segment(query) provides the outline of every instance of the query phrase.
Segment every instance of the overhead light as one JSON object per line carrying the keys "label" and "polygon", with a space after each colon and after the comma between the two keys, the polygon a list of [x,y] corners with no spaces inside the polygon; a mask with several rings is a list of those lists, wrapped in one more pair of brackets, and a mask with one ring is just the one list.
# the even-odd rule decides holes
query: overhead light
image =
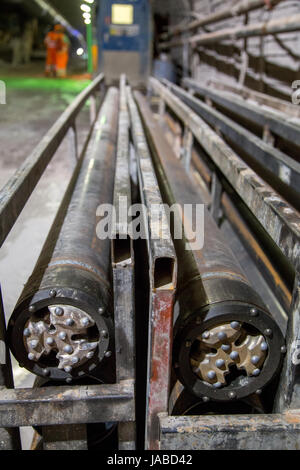
{"label": "overhead light", "polygon": [[83,18],[87,19],[91,19],[91,14],[87,12],[84,12],[83,14]]}
{"label": "overhead light", "polygon": [[85,4],[81,4],[80,6],[81,10],[85,12],[89,12],[91,11],[91,7]]}
{"label": "overhead light", "polygon": [[87,25],[91,24],[91,19],[86,19],[85,18],[84,23]]}
{"label": "overhead light", "polygon": [[93,4],[94,2],[94,0],[83,0],[86,2],[90,4]]}
{"label": "overhead light", "polygon": [[83,55],[84,51],[84,49],[82,48],[78,48],[76,52],[78,56],[79,56]]}

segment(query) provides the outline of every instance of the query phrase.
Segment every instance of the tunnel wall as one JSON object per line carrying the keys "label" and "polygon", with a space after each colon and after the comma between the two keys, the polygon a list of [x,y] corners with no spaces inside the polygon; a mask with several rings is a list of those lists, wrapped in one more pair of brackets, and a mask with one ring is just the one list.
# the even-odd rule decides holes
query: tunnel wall
{"label": "tunnel wall", "polygon": [[[242,67],[242,52],[246,50],[249,60],[244,84],[256,90],[290,100],[292,90],[291,85],[293,81],[299,79],[300,55],[300,32],[296,32],[262,37],[256,37],[232,41],[225,41],[221,43],[202,47],[199,53],[195,52],[190,54],[190,72],[193,77],[205,81],[209,79],[221,80],[230,83],[239,81]],[[172,0],[168,2],[156,2],[154,7],[162,10],[167,9],[170,19],[170,24],[187,23],[193,18],[208,15],[224,8],[236,5],[241,0]],[[252,24],[300,14],[300,2],[296,0],[286,0],[269,10],[263,8],[201,28],[198,33],[211,32],[226,28],[231,28],[245,24]],[[174,48],[171,54],[173,59],[179,67],[182,67],[182,48]]]}

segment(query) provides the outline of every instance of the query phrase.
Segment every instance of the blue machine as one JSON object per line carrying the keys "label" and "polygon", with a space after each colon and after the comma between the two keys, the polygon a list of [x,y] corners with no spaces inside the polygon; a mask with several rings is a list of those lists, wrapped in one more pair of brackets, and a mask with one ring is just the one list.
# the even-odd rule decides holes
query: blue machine
{"label": "blue machine", "polygon": [[98,16],[98,42],[100,71],[104,73],[108,83],[113,83],[118,81],[121,73],[125,73],[133,86],[145,84],[149,75],[150,71],[152,55],[152,28],[151,9],[149,0],[100,0]]}

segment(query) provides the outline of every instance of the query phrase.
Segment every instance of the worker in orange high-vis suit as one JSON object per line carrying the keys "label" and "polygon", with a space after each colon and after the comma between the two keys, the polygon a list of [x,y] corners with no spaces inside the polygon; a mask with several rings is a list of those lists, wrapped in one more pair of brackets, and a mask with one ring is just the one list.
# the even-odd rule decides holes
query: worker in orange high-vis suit
{"label": "worker in orange high-vis suit", "polygon": [[56,57],[58,45],[59,36],[57,30],[53,30],[49,31],[45,39],[45,44],[47,49],[46,62],[45,75],[48,76],[56,76]]}
{"label": "worker in orange high-vis suit", "polygon": [[56,55],[56,73],[58,77],[62,78],[66,77],[67,73],[67,67],[69,59],[70,40],[69,39],[67,35],[65,34],[63,26],[57,25],[61,27],[59,28],[61,29],[57,30],[58,36],[58,43]]}

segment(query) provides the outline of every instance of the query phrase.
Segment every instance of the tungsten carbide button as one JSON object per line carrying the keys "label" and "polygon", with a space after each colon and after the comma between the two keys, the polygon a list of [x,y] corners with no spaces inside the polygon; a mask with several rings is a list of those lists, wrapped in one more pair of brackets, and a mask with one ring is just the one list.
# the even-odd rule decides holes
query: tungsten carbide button
{"label": "tungsten carbide button", "polygon": [[65,372],[70,373],[72,370],[72,366],[68,365],[64,367]]}
{"label": "tungsten carbide button", "polygon": [[221,388],[222,385],[221,382],[217,382],[213,384],[213,387],[217,389],[220,388]]}
{"label": "tungsten carbide button", "polygon": [[104,311],[104,309],[105,308],[102,307],[98,308],[98,313],[101,315],[103,315]]}
{"label": "tungsten carbide button", "polygon": [[46,368],[47,369],[43,369],[42,374],[43,372],[43,376],[47,377],[50,373],[50,370]]}
{"label": "tungsten carbide button", "polygon": [[28,359],[32,361],[33,360],[35,359],[35,355],[33,353],[29,353],[28,355]]}
{"label": "tungsten carbide button", "polygon": [[73,326],[75,322],[74,321],[72,318],[68,318],[65,323],[67,327],[68,326]]}
{"label": "tungsten carbide button", "polygon": [[71,354],[73,351],[73,349],[71,345],[66,345],[65,347],[64,345],[63,351],[69,354]]}
{"label": "tungsten carbide button", "polygon": [[206,396],[203,396],[202,398],[203,402],[209,402],[210,400],[210,398]]}
{"label": "tungsten carbide button", "polygon": [[261,345],[261,350],[263,351],[267,351],[268,349],[268,344],[266,342],[262,342]]}
{"label": "tungsten carbide button", "polygon": [[221,348],[224,352],[228,352],[230,350],[230,346],[225,344],[224,343],[221,347]]}
{"label": "tungsten carbide button", "polygon": [[33,305],[32,304],[29,308],[29,312],[31,313],[35,313],[36,309],[37,308]]}
{"label": "tungsten carbide button", "polygon": [[[94,355],[94,351],[91,351],[87,353],[86,357],[89,359],[91,359]],[[107,355],[106,357],[108,357]]]}
{"label": "tungsten carbide button", "polygon": [[237,351],[232,351],[230,354],[230,358],[233,360],[237,360],[239,356],[239,355]]}
{"label": "tungsten carbide button", "polygon": [[31,342],[30,340],[30,344],[29,342],[31,348],[35,349],[38,345],[39,341],[38,343],[38,340],[32,340]]}
{"label": "tungsten carbide button", "polygon": [[52,337],[48,337],[46,340],[46,344],[51,346],[52,345],[54,344],[54,339]]}
{"label": "tungsten carbide button", "polygon": [[225,361],[222,359],[218,359],[216,362],[216,366],[219,368],[221,368],[225,365]]}
{"label": "tungsten carbide button", "polygon": [[210,333],[208,331],[204,331],[206,332],[203,332],[202,337],[204,339],[208,339],[210,337]]}
{"label": "tungsten carbide button", "polygon": [[49,296],[53,298],[56,297],[57,293],[56,290],[53,289],[49,291]]}
{"label": "tungsten carbide button", "polygon": [[230,324],[231,328],[235,329],[239,329],[241,325],[240,324],[240,323],[236,321],[232,321]]}
{"label": "tungsten carbide button", "polygon": [[66,339],[67,335],[64,331],[60,331],[58,335],[59,339],[64,340]]}
{"label": "tungsten carbide button", "polygon": [[81,319],[81,322],[82,326],[86,327],[87,326],[88,326],[90,322],[88,318],[86,317],[85,317]]}
{"label": "tungsten carbide button", "polygon": [[287,349],[285,345],[284,344],[281,348],[281,353],[284,354],[287,352]]}
{"label": "tungsten carbide button", "polygon": [[107,338],[108,336],[108,332],[106,330],[102,330],[101,332],[101,336],[104,338]]}
{"label": "tungsten carbide button", "polygon": [[56,307],[55,310],[56,317],[57,316],[62,316],[64,314],[64,310],[60,307]]}
{"label": "tungsten carbide button", "polygon": [[111,357],[112,353],[111,351],[107,351],[105,354],[106,359],[107,358]]}
{"label": "tungsten carbide button", "polygon": [[71,360],[73,364],[77,364],[79,362],[79,358],[76,356],[75,356],[71,358]]}
{"label": "tungsten carbide button", "polygon": [[216,372],[212,370],[211,370],[207,373],[207,377],[212,380],[213,379],[216,377]]}
{"label": "tungsten carbide button", "polygon": [[252,373],[253,376],[258,376],[260,374],[261,370],[257,368],[258,369],[255,369]]}
{"label": "tungsten carbide button", "polygon": [[251,363],[254,365],[258,364],[259,360],[260,360],[259,356],[255,355],[251,357]]}
{"label": "tungsten carbide button", "polygon": [[255,392],[257,395],[261,395],[262,394],[262,390],[261,389],[257,389],[259,390],[255,390],[257,391]]}
{"label": "tungsten carbide button", "polygon": [[227,337],[226,333],[222,331],[217,334],[219,335],[217,335],[219,340],[222,341],[226,339]]}
{"label": "tungsten carbide button", "polygon": [[30,329],[29,328],[25,328],[23,332],[23,334],[26,338],[27,337],[31,335]]}

